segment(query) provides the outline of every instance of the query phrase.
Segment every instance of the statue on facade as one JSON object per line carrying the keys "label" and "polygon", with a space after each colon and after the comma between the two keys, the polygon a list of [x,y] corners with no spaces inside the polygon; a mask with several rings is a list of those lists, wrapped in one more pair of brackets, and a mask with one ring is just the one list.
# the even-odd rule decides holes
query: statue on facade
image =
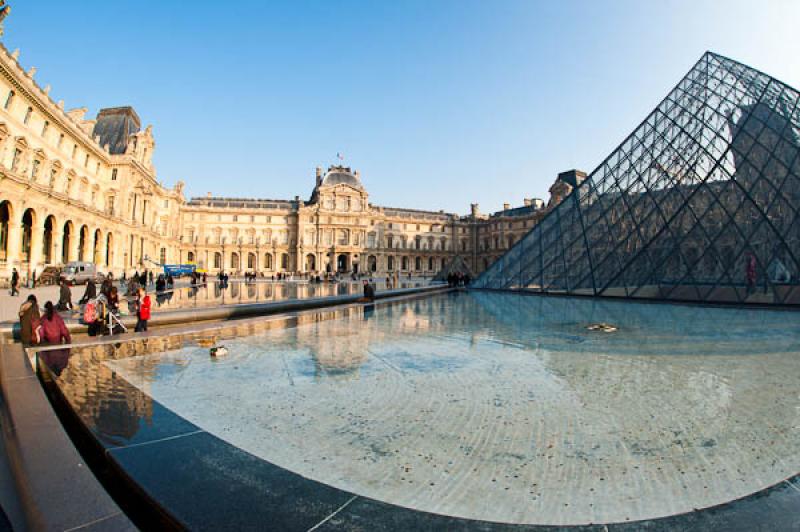
{"label": "statue on facade", "polygon": [[11,9],[10,5],[6,5],[5,0],[0,0],[0,36],[2,36],[4,31],[3,24],[4,19],[10,14]]}

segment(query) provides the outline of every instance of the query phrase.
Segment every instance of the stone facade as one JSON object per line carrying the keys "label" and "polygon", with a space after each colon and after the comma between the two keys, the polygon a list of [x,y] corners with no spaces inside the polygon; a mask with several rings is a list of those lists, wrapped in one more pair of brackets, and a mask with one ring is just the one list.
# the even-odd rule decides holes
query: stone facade
{"label": "stone facade", "polygon": [[41,88],[34,80],[35,68],[25,71],[18,61],[18,51],[11,53],[0,46],[0,278],[7,279],[15,267],[25,280],[31,273],[76,260],[92,261],[104,272],[122,273],[166,263],[193,262],[212,273],[223,269],[235,275],[250,271],[270,276],[278,272],[302,273],[335,271],[435,275],[458,256],[477,275],[535,225],[542,216],[570,190],[573,183],[561,176],[580,172],[561,174],[552,189],[549,205],[537,199],[525,200],[525,205],[482,216],[476,203],[468,215],[372,205],[358,173],[344,166],[317,168],[315,185],[308,200],[283,200],[207,197],[184,199],[182,181],[170,189],[158,182],[152,160],[155,144],[151,125],[142,130],[138,114],[130,107],[102,109],[95,119],[85,119],[86,108],[65,110],[63,103],[50,100],[48,87]]}

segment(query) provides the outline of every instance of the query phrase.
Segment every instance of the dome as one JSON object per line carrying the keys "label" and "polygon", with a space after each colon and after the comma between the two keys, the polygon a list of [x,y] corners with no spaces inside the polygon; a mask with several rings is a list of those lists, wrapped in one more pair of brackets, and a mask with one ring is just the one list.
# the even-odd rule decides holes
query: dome
{"label": "dome", "polygon": [[352,172],[350,168],[344,167],[336,166],[330,168],[322,180],[322,185],[332,186],[334,185],[343,184],[362,189],[363,187],[358,176]]}

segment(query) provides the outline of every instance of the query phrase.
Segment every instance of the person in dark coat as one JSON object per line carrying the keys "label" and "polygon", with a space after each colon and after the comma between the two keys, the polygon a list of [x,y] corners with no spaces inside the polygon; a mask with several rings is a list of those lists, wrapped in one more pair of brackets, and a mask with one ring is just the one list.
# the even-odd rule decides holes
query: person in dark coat
{"label": "person in dark coat", "polygon": [[62,279],[60,285],[59,300],[57,304],[57,309],[60,311],[71,310],[73,307],[71,300],[71,291],[66,281]]}
{"label": "person in dark coat", "polygon": [[32,345],[36,328],[40,327],[41,318],[37,300],[35,296],[31,294],[20,308],[19,313],[21,340],[24,345]]}
{"label": "person in dark coat", "polygon": [[90,300],[97,298],[97,293],[96,286],[94,280],[89,279],[86,284],[86,288],[84,294],[79,301],[79,304],[84,304]]}
{"label": "person in dark coat", "polygon": [[19,286],[19,275],[16,269],[17,268],[13,268],[10,282],[11,286],[10,285],[11,291],[11,296],[19,295],[18,284]]}

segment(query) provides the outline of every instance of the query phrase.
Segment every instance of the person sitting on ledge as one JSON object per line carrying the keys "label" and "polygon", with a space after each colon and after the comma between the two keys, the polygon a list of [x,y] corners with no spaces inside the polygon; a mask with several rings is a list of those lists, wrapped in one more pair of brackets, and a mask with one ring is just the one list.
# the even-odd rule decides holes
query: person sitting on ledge
{"label": "person sitting on ledge", "polygon": [[41,324],[39,308],[35,295],[30,294],[19,310],[20,330],[22,345],[32,345],[39,342],[37,331]]}
{"label": "person sitting on ledge", "polygon": [[363,298],[365,301],[372,302],[375,300],[375,289],[373,285],[368,282],[368,280],[363,280]]}
{"label": "person sitting on ledge", "polygon": [[95,283],[93,279],[89,279],[86,284],[86,286],[84,294],[79,301],[79,304],[84,304],[90,300],[97,297],[97,292]]}
{"label": "person sitting on ledge", "polygon": [[57,313],[51,301],[45,302],[45,314],[41,321],[42,329],[43,341],[50,344],[56,344],[67,343],[71,343],[71,337],[61,316]]}

